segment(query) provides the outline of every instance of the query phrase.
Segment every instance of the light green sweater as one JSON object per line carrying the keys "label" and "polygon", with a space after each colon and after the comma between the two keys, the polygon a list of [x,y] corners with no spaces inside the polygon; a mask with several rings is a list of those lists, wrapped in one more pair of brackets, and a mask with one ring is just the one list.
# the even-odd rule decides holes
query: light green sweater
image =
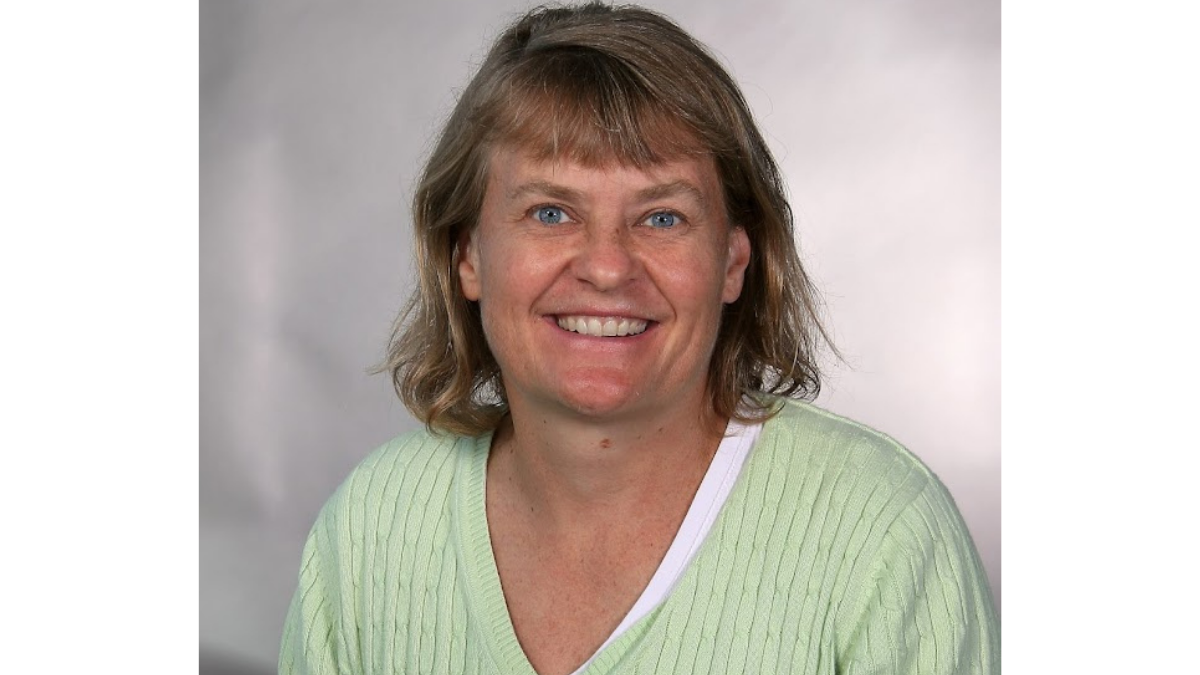
{"label": "light green sweater", "polygon": [[[915,457],[886,436],[806,404],[790,402],[765,427],[709,536],[667,600],[603,651],[585,673],[846,673],[999,673],[999,629],[982,567],[960,516],[942,484]],[[533,674],[511,626],[491,548],[484,507],[485,468],[491,437],[453,438],[418,432],[397,438],[365,459],[324,507],[304,549],[298,587],[284,629],[279,673],[426,673]]]}

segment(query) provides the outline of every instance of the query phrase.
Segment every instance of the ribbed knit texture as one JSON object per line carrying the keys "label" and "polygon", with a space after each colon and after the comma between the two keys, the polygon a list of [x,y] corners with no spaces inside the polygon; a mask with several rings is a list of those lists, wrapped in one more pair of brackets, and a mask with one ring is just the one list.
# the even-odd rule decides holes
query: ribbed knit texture
{"label": "ribbed knit texture", "polygon": [[[714,527],[672,594],[654,611],[603,651],[585,673],[846,673],[999,673],[999,631],[984,572],[958,511],[941,483],[912,455],[886,436],[807,404],[791,402],[766,425]],[[484,483],[490,436],[466,439],[415,432],[395,439],[363,461],[324,507],[304,549],[297,590],[284,629],[279,673],[447,673],[534,674],[516,639],[501,590],[485,520]]]}

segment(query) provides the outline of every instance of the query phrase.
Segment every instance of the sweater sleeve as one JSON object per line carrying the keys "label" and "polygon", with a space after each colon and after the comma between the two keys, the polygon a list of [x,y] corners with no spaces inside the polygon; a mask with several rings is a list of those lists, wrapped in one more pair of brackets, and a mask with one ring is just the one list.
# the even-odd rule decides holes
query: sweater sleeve
{"label": "sweater sleeve", "polygon": [[855,613],[839,651],[838,672],[848,675],[889,674],[999,674],[999,629],[985,573],[961,516],[943,485],[931,474],[925,487],[888,527],[866,579],[859,590]]}
{"label": "sweater sleeve", "polygon": [[278,672],[282,675],[333,675],[360,671],[353,661],[354,653],[347,646],[344,624],[347,619],[353,624],[353,614],[344,611],[352,602],[353,585],[345,585],[348,577],[345,573],[352,563],[352,551],[346,536],[349,521],[344,499],[346,486],[342,486],[323,508],[308,537],[302,556],[297,589],[290,604],[284,625]]}

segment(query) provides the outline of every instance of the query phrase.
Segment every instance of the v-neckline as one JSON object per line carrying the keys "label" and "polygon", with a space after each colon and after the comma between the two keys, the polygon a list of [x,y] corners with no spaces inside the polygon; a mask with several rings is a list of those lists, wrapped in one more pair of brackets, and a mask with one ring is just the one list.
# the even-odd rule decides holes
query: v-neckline
{"label": "v-neckline", "polygon": [[[480,637],[498,672],[515,675],[538,675],[519,643],[503,592],[486,516],[486,475],[493,434],[489,433],[459,441],[465,446],[459,455],[455,478],[452,517],[459,557],[464,567],[459,579],[467,588],[467,605],[478,617]],[[589,675],[608,672],[621,661],[655,624],[658,616],[672,601],[669,595],[651,611],[597,653],[585,672]],[[730,506],[738,502],[752,462],[748,459],[705,539],[676,584],[676,592],[702,563],[714,534],[719,532]]]}
{"label": "v-neckline", "polygon": [[519,643],[503,593],[486,517],[486,469],[493,433],[488,433],[472,439],[465,439],[466,451],[459,454],[455,478],[453,524],[457,534],[456,542],[466,573],[460,576],[467,587],[468,604],[477,611],[480,623],[479,630],[486,649],[500,672],[516,675],[537,675]]}

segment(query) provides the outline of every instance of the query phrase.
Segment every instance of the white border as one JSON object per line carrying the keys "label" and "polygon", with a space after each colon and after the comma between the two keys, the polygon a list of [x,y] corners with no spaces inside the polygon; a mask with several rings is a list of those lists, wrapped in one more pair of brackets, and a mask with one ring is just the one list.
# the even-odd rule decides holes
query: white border
{"label": "white border", "polygon": [[1196,68],[1200,55],[1194,35],[1197,10],[1189,3],[1008,3],[1004,4],[1003,117],[1003,320],[1004,658],[1010,672],[1143,672],[1175,670],[1190,661],[1197,600],[1193,548],[1198,447],[1192,427],[1200,403],[1195,392],[1200,335],[1196,326],[1200,173],[1200,110]]}
{"label": "white border", "polygon": [[173,672],[196,658],[197,601],[198,303],[197,9],[191,5],[149,2],[116,4],[82,2],[8,5],[0,25],[0,82],[5,94],[0,126],[0,303],[4,316],[2,363],[4,482],[0,502],[5,541],[0,573],[5,579],[5,670],[13,672],[90,672],[109,664],[122,673]]}

